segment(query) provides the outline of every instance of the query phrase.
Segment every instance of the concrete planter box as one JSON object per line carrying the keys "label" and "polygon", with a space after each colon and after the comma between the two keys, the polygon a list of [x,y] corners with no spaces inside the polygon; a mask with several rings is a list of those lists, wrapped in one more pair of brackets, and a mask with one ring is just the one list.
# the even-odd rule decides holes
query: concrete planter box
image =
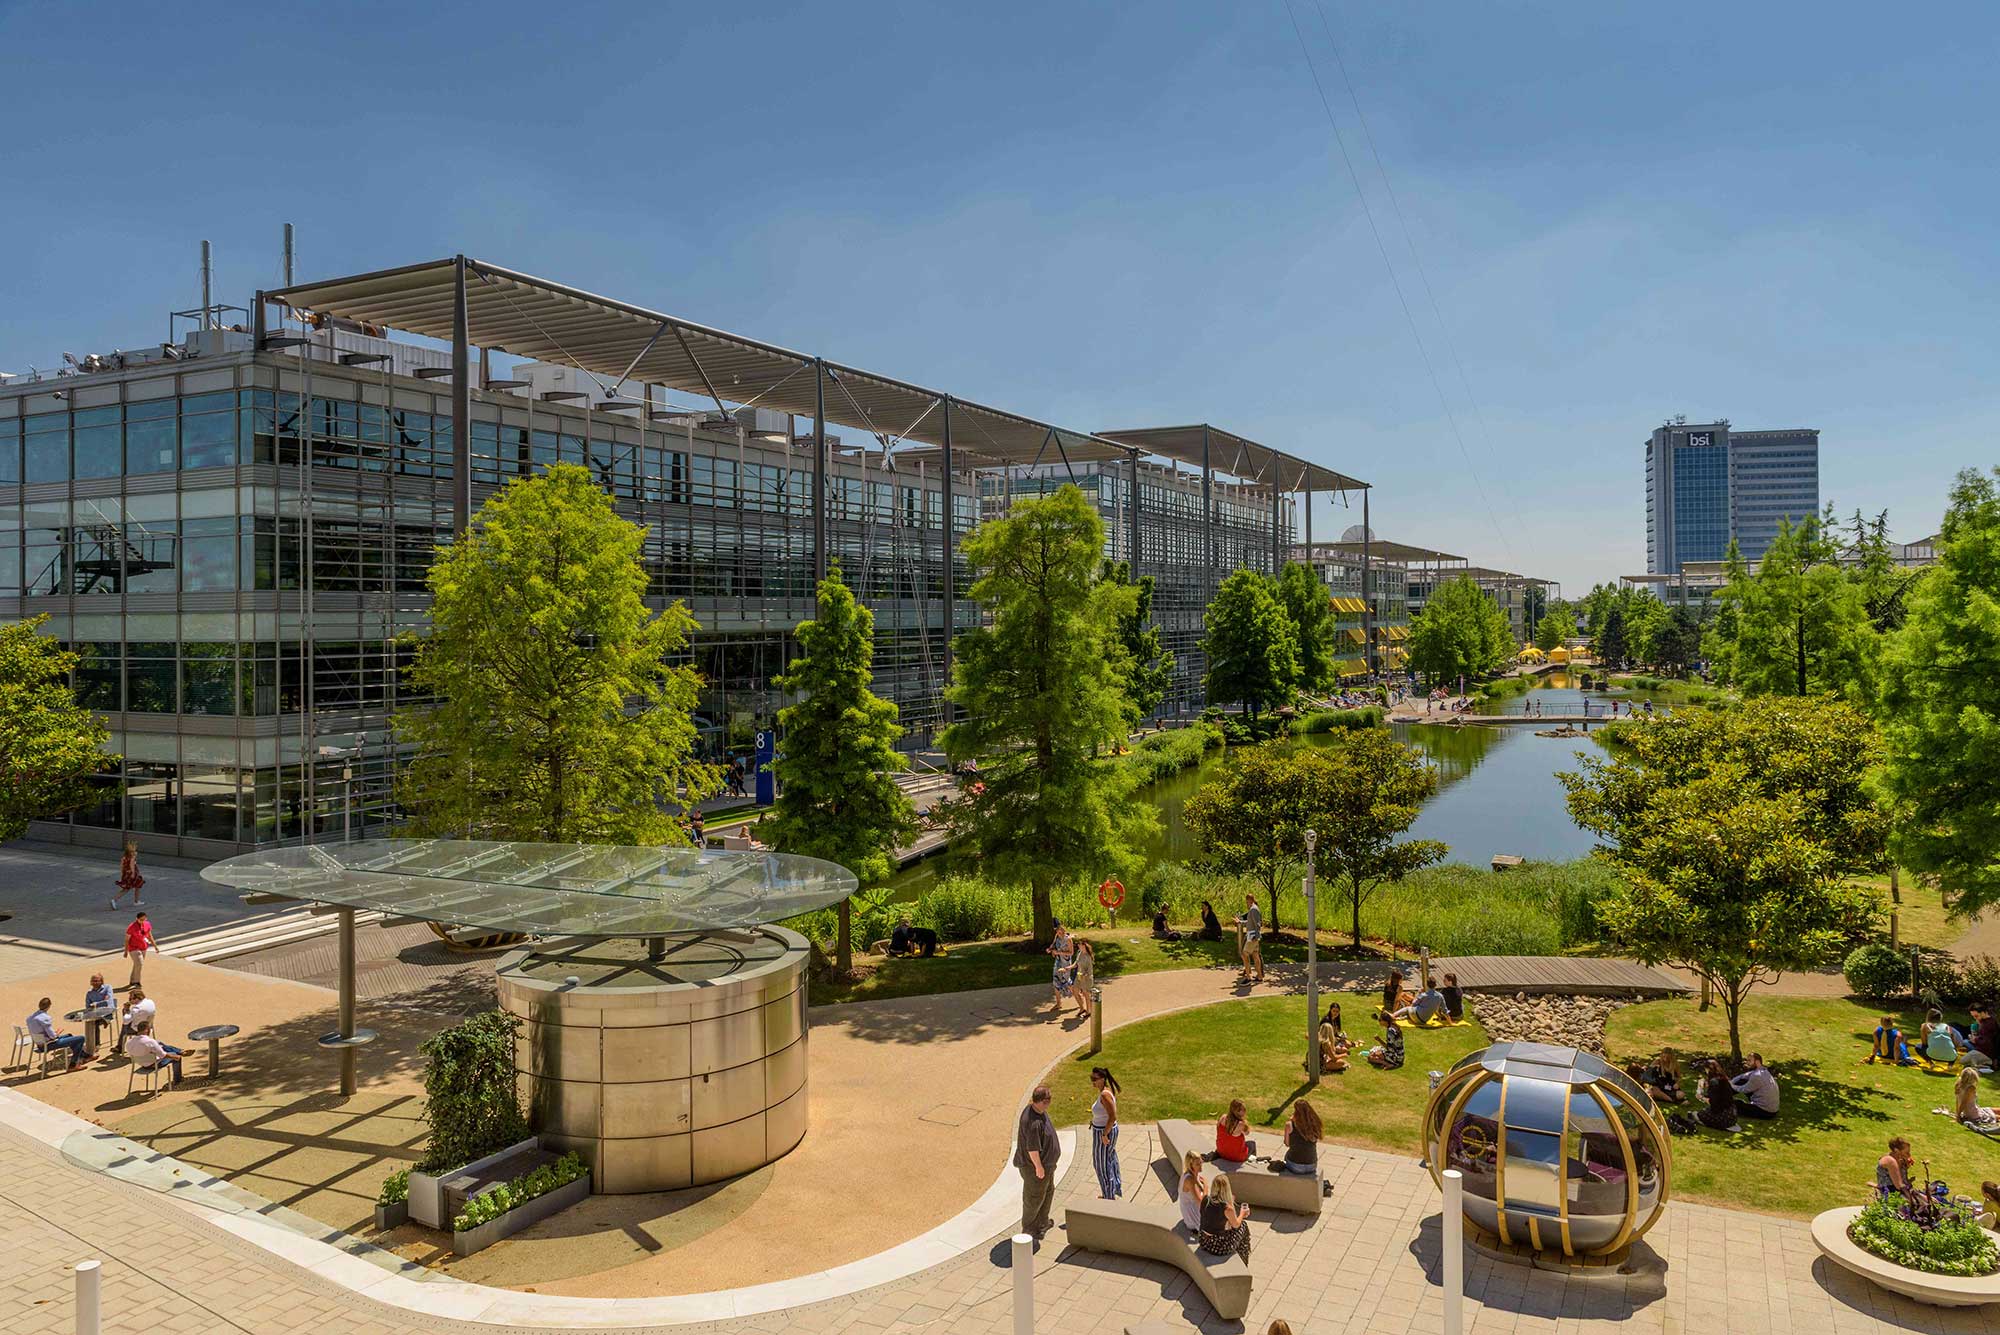
{"label": "concrete planter box", "polygon": [[407,1209],[409,1218],[434,1229],[448,1230],[452,1221],[444,1216],[443,1183],[462,1174],[487,1168],[512,1155],[537,1150],[538,1140],[531,1136],[496,1153],[436,1175],[425,1174],[414,1170],[410,1171]]}
{"label": "concrete planter box", "polygon": [[378,1232],[384,1232],[399,1226],[407,1221],[409,1216],[408,1202],[404,1201],[391,1204],[377,1204],[374,1208],[374,1229]]}
{"label": "concrete planter box", "polygon": [[591,1178],[587,1175],[529,1201],[488,1222],[469,1230],[452,1232],[453,1253],[462,1256],[473,1254],[590,1196]]}
{"label": "concrete planter box", "polygon": [[1941,1307],[1973,1306],[2000,1302],[2000,1274],[1975,1277],[1946,1276],[1907,1268],[1870,1253],[1849,1239],[1847,1230],[1861,1211],[1861,1207],[1845,1207],[1821,1213],[1811,1222],[1812,1239],[1826,1259],[1869,1280],[1873,1284],[1923,1304]]}

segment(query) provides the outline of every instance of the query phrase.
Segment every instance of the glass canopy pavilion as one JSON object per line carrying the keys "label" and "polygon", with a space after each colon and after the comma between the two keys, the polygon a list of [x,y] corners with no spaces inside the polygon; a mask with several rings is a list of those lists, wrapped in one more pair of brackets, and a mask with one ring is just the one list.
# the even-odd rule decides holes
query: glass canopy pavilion
{"label": "glass canopy pavilion", "polygon": [[579,1152],[593,1167],[597,1192],[664,1191],[734,1177],[780,1157],[800,1141],[807,1126],[805,938],[771,923],[838,903],[857,890],[855,875],[835,863],[793,855],[666,848],[412,839],[268,849],[210,865],[202,877],[262,897],[327,905],[340,914],[340,1027],[319,1042],[342,1053],[341,1093],[355,1093],[354,1053],[374,1035],[355,1026],[355,911],[533,938],[496,965],[500,1005],[522,1022],[515,1067],[522,1100],[544,1145]]}

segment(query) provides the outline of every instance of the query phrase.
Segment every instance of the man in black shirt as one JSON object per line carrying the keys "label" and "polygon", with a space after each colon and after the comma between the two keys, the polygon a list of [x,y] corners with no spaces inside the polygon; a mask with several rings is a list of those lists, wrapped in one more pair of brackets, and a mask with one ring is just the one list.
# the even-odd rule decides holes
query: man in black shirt
{"label": "man in black shirt", "polygon": [[1022,1230],[1039,1242],[1051,1226],[1050,1214],[1056,1180],[1056,1168],[1061,1152],[1057,1134],[1049,1115],[1052,1096],[1047,1085],[1038,1085],[1020,1114],[1013,1164],[1022,1174]]}

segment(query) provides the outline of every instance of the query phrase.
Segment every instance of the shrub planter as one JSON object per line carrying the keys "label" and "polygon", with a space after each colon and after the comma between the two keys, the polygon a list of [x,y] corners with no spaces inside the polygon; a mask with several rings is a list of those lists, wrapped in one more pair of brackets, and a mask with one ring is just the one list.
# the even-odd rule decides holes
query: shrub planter
{"label": "shrub planter", "polygon": [[455,1254],[462,1256],[473,1254],[588,1197],[591,1192],[591,1177],[586,1175],[529,1201],[485,1223],[468,1230],[452,1232],[452,1247]]}
{"label": "shrub planter", "polygon": [[488,1156],[434,1175],[411,1170],[409,1177],[407,1211],[408,1217],[423,1225],[442,1230],[449,1229],[453,1220],[444,1216],[444,1198],[443,1183],[466,1173],[474,1173],[494,1165],[511,1156],[535,1151],[538,1147],[537,1139],[532,1136]]}
{"label": "shrub planter", "polygon": [[407,1200],[390,1204],[377,1204],[374,1208],[374,1229],[378,1232],[385,1232],[407,1222],[409,1215],[409,1208]]}
{"label": "shrub planter", "polygon": [[1945,1307],[1981,1305],[2000,1301],[2000,1274],[1976,1277],[1949,1276],[1904,1267],[1865,1250],[1850,1238],[1847,1230],[1861,1211],[1860,1207],[1844,1207],[1822,1213],[1812,1221],[1811,1236],[1825,1259],[1863,1277],[1878,1286],[1926,1305]]}

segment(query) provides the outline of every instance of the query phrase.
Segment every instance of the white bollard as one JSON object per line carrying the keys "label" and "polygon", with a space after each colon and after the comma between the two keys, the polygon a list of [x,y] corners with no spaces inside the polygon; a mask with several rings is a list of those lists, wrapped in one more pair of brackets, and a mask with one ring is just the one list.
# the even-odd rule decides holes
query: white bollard
{"label": "white bollard", "polygon": [[1013,1335],[1034,1335],[1033,1260],[1033,1240],[1028,1233],[1016,1233],[1012,1239],[1011,1263],[1013,1286]]}
{"label": "white bollard", "polygon": [[75,1335],[101,1335],[101,1269],[99,1260],[88,1260],[74,1266],[75,1286]]}
{"label": "white bollard", "polygon": [[1463,1335],[1464,1267],[1463,1216],[1462,1206],[1463,1176],[1459,1169],[1447,1169],[1442,1173],[1444,1195],[1442,1219],[1443,1335]]}

